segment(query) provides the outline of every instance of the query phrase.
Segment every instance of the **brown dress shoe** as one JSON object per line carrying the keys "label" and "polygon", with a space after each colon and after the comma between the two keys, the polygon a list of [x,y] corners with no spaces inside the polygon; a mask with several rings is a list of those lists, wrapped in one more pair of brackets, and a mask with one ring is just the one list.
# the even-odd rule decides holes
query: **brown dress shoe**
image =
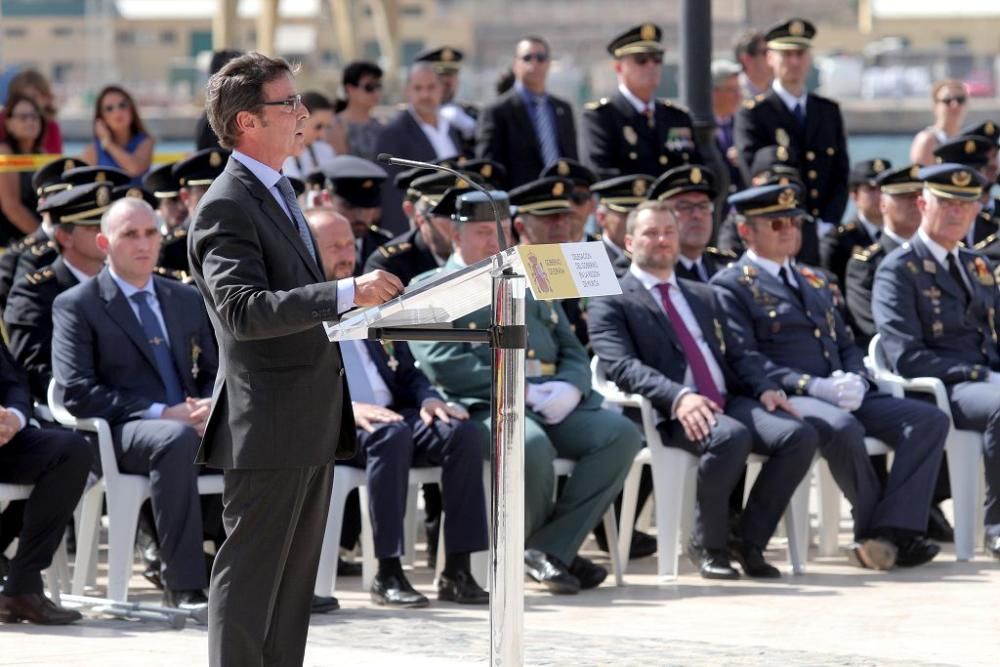
{"label": "brown dress shoe", "polygon": [[42,594],[8,595],[0,594],[0,623],[15,623],[23,621],[41,625],[66,625],[80,620],[82,616],[79,612],[58,606]]}

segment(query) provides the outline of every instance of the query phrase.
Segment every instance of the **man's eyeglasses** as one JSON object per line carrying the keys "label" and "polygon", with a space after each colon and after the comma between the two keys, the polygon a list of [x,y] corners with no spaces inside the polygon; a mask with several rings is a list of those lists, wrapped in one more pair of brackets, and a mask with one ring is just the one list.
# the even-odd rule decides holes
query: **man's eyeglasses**
{"label": "man's eyeglasses", "polygon": [[697,214],[710,215],[714,212],[714,202],[703,202],[698,204],[686,203],[680,203],[672,206],[670,210],[676,215],[687,217]]}
{"label": "man's eyeglasses", "polygon": [[285,111],[289,113],[295,113],[301,106],[301,94],[297,94],[282,100],[261,102],[261,106],[270,106],[285,107]]}
{"label": "man's eyeglasses", "polygon": [[126,110],[131,107],[130,103],[126,100],[122,100],[116,104],[106,104],[102,106],[104,113],[111,113],[116,110]]}
{"label": "man's eyeglasses", "polygon": [[549,58],[548,54],[544,53],[526,53],[519,58],[524,62],[527,63],[534,61],[541,64],[547,62]]}
{"label": "man's eyeglasses", "polygon": [[382,86],[381,82],[370,82],[360,86],[366,93],[371,93],[382,90]]}
{"label": "man's eyeglasses", "polygon": [[653,63],[659,65],[663,63],[663,54],[657,53],[648,53],[644,54],[636,54],[632,56],[636,64],[640,66],[644,66],[648,63]]}
{"label": "man's eyeglasses", "polygon": [[950,96],[938,99],[937,102],[947,105],[955,104],[960,106],[965,104],[967,101],[967,97],[962,95],[957,95],[955,96]]}
{"label": "man's eyeglasses", "polygon": [[794,227],[798,229],[801,229],[803,222],[802,218],[798,217],[779,217],[770,219],[769,221],[772,231],[777,232],[789,227]]}

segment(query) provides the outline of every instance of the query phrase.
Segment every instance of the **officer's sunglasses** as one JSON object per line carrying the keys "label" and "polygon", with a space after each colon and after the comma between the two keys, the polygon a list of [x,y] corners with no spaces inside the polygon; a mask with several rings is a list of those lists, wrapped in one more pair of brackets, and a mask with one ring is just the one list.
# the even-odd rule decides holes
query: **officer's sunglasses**
{"label": "officer's sunglasses", "polygon": [[382,90],[382,86],[381,82],[370,82],[360,86],[366,93],[371,93]]}
{"label": "officer's sunglasses", "polygon": [[636,64],[640,66],[644,66],[648,63],[651,63],[659,65],[663,63],[663,54],[657,53],[650,53],[646,54],[635,54],[632,56]]}
{"label": "officer's sunglasses", "polygon": [[967,101],[967,97],[962,95],[957,95],[955,96],[951,96],[940,98],[938,102],[949,106],[953,104],[960,106],[964,105]]}
{"label": "officer's sunglasses", "polygon": [[548,58],[548,54],[544,53],[525,53],[520,58],[523,62],[528,63],[534,61],[541,64],[547,62]]}
{"label": "officer's sunglasses", "polygon": [[796,217],[785,216],[783,217],[771,218],[769,221],[771,230],[775,232],[779,232],[788,227],[794,227],[797,229],[801,229],[803,222],[802,218]]}

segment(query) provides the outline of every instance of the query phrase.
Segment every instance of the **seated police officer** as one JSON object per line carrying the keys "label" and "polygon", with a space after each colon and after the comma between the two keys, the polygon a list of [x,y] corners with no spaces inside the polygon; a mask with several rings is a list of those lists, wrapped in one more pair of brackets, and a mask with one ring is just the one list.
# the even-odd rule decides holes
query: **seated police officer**
{"label": "seated police officer", "polygon": [[187,218],[179,225],[170,226],[163,235],[159,266],[170,270],[183,272],[185,276],[190,271],[187,252],[187,230],[189,222],[196,212],[200,201],[214,180],[222,174],[230,153],[219,148],[211,148],[196,152],[188,157],[175,163],[171,170],[171,178],[176,183],[177,195],[187,214]]}
{"label": "seated police officer", "polygon": [[[819,450],[852,507],[855,542],[848,553],[854,562],[868,568],[889,569],[895,565],[912,566],[930,561],[940,548],[925,538],[929,507],[948,429],[947,416],[926,402],[891,397],[871,390],[862,361],[863,353],[856,347],[835,305],[827,281],[813,270],[792,264],[804,212],[799,207],[800,188],[792,184],[755,187],[728,197],[740,218],[739,226],[749,248],[739,261],[712,278],[734,334],[748,356],[756,357],[773,380],[790,395],[793,408],[819,433]],[[895,456],[885,489],[881,487],[865,448],[865,435],[879,439],[894,449]]]}
{"label": "seated police officer", "polygon": [[[479,423],[471,421],[464,406],[445,402],[416,365],[407,344],[401,342],[347,341],[340,344],[351,396],[359,446],[356,455],[346,465],[366,468],[370,511],[378,570],[370,593],[375,604],[405,607],[425,607],[429,600],[410,586],[399,561],[404,552],[404,524],[410,466],[442,466],[442,499],[447,517],[445,524],[446,561],[438,583],[438,599],[467,604],[488,604],[489,596],[475,581],[470,570],[470,553],[488,549],[485,502],[482,483],[482,452],[488,445],[486,432]],[[305,214],[312,229],[327,277],[332,280],[348,278],[354,273],[354,252],[351,227],[344,217],[328,209],[313,209]]]}
{"label": "seated police officer", "polygon": [[598,226],[601,230],[601,238],[616,275],[620,278],[627,272],[631,262],[631,256],[625,249],[626,221],[628,213],[636,206],[646,200],[647,191],[654,179],[650,175],[640,174],[633,174],[607,179],[593,184],[590,189],[597,199],[595,218]]}
{"label": "seated police officer", "polygon": [[50,565],[86,483],[92,460],[91,449],[83,437],[73,432],[54,429],[39,429],[28,425],[27,420],[32,415],[32,402],[25,373],[0,341],[0,474],[0,483],[34,485],[27,501],[18,545],[0,595],[0,623],[16,623],[22,621],[46,625],[61,625],[80,620],[80,612],[59,607],[44,595],[41,574]]}
{"label": "seated police officer", "polygon": [[570,236],[572,242],[582,242],[598,240],[597,237],[590,237],[585,230],[586,224],[595,211],[595,204],[592,194],[591,188],[597,180],[594,172],[578,161],[568,158],[561,158],[543,168],[538,177],[540,179],[556,177],[568,180],[573,184],[573,188],[567,195],[572,211],[570,218],[571,225]]}
{"label": "seated police officer", "polygon": [[[607,575],[606,570],[577,554],[585,538],[619,492],[641,444],[641,434],[627,418],[601,408],[602,396],[591,389],[591,375],[586,352],[572,333],[559,303],[538,301],[527,294],[525,306],[528,336],[525,438],[525,562],[527,574],[556,594],[573,594],[599,585]],[[411,347],[424,372],[450,398],[466,405],[475,421],[490,423],[491,351],[487,345],[440,343],[414,343]],[[454,253],[443,268],[422,278],[437,276],[484,259],[500,251],[492,208],[482,193],[462,193],[454,205]],[[558,179],[545,179],[519,194],[518,211],[544,218],[549,212],[569,213],[569,182]],[[560,496],[553,502],[555,480],[552,464],[556,457],[572,459],[576,465]],[[454,321],[456,328],[481,328],[490,326],[488,307]],[[502,210],[509,205],[505,194],[494,193]],[[446,196],[439,204],[439,214],[454,200]]]}
{"label": "seated police officer", "polygon": [[[589,306],[589,324],[594,348],[610,378],[624,391],[648,397],[658,412],[664,445],[681,448],[699,457],[696,530],[692,539],[695,562],[704,578],[738,578],[738,573],[730,566],[730,554],[739,561],[747,576],[773,578],[781,574],[764,560],[763,552],[791,496],[811,466],[817,439],[814,428],[797,419],[778,383],[767,376],[757,358],[743,356],[741,346],[725,332],[723,315],[711,287],[680,278],[674,270],[680,250],[677,218],[669,203],[652,201],[642,204],[630,214],[626,245],[634,257],[628,274],[621,279],[622,296],[595,298]],[[750,451],[768,456],[735,529],[737,540],[729,545],[728,497],[741,477]],[[711,186],[699,178],[673,181],[676,189],[704,194]]]}
{"label": "seated police officer", "polygon": [[161,232],[166,236],[173,229],[183,227],[187,222],[189,215],[189,211],[180,197],[180,186],[173,174],[172,169],[176,161],[158,165],[150,170],[142,179],[142,185],[144,189],[153,194],[157,201],[155,209],[162,221]]}
{"label": "seated police officer", "polygon": [[367,259],[378,247],[393,239],[391,234],[375,224],[380,217],[382,183],[389,176],[382,167],[365,159],[349,155],[336,156],[320,169],[325,182],[327,203],[338,213],[346,217],[350,221],[355,237],[357,256],[354,275],[360,275]]}
{"label": "seated police officer", "polygon": [[921,214],[920,228],[912,239],[885,258],[876,272],[872,305],[875,324],[890,365],[905,377],[928,376],[939,378],[946,385],[956,428],[984,432],[984,459],[987,488],[986,511],[986,547],[994,557],[1000,558],[1000,445],[997,441],[997,424],[1000,419],[1000,356],[997,344],[1000,301],[991,266],[981,254],[960,246],[979,211],[981,193],[987,182],[974,170],[964,165],[946,163],[922,169],[919,175],[925,186],[917,204]]}
{"label": "seated police officer", "polygon": [[[125,473],[146,475],[150,477],[152,506],[160,547],[166,603],[177,606],[203,606],[207,576],[202,550],[202,513],[197,486],[198,467],[193,463],[206,422],[217,368],[216,345],[201,297],[193,287],[153,275],[161,238],[153,209],[139,198],[127,197],[113,203],[103,215],[98,243],[108,256],[108,265],[95,277],[57,296],[53,306],[52,373],[64,392],[66,408],[77,417],[100,417],[110,422],[120,469]],[[111,194],[102,186],[95,192],[98,207],[108,206]]]}

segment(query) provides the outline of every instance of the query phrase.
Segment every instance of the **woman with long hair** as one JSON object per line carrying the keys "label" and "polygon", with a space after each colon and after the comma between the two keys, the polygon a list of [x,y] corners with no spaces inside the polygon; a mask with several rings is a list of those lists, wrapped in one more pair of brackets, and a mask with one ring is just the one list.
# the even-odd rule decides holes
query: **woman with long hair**
{"label": "woman with long hair", "polygon": [[41,153],[61,154],[63,150],[63,141],[61,129],[56,119],[57,111],[55,104],[55,98],[48,81],[41,73],[33,69],[27,69],[19,72],[11,80],[8,87],[8,98],[17,95],[24,95],[32,99],[40,108],[45,121],[45,126]]}
{"label": "woman with long hair", "polygon": [[131,95],[120,86],[110,85],[102,89],[97,98],[94,115],[94,142],[86,147],[81,156],[84,161],[91,165],[118,167],[133,177],[133,184],[140,185],[142,176],[149,170],[152,160],[155,141],[147,132]]}
{"label": "woman with long hair", "polygon": [[[0,244],[6,245],[9,241],[23,237],[36,229],[40,220],[37,214],[37,198],[31,184],[33,171],[0,173]],[[32,98],[22,94],[14,94],[8,98],[1,115],[5,138],[0,144],[0,154],[11,155],[28,155],[42,152],[42,144],[46,123],[42,110]]]}
{"label": "woman with long hair", "polygon": [[934,150],[959,134],[967,114],[968,91],[962,82],[954,79],[946,79],[935,83],[932,88],[933,110],[935,120],[932,125],[922,130],[915,136],[910,149],[910,161],[916,164],[923,165],[935,164]]}

